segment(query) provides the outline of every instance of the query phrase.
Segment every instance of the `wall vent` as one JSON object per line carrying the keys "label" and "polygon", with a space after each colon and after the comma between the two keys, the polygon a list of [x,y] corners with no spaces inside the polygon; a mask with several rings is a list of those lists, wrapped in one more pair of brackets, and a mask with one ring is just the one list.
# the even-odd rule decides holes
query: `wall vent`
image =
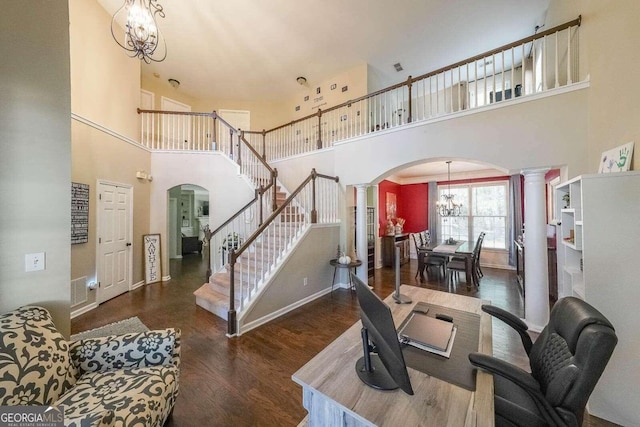
{"label": "wall vent", "polygon": [[71,280],[71,306],[80,305],[78,304],[86,303],[88,298],[87,277],[82,275],[82,277]]}

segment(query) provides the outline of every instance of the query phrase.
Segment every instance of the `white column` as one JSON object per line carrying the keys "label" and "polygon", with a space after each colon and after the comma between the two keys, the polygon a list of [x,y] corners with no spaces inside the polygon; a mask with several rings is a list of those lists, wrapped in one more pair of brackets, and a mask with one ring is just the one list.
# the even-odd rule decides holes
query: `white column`
{"label": "white column", "polygon": [[522,170],[525,179],[524,190],[525,256],[525,320],[532,331],[540,331],[549,321],[549,291],[547,253],[546,217],[545,174],[549,169]]}
{"label": "white column", "polygon": [[356,189],[356,256],[358,260],[362,261],[362,265],[357,268],[357,276],[366,284],[368,280],[367,264],[368,260],[368,253],[366,228],[367,226],[367,185],[363,184],[355,185]]}

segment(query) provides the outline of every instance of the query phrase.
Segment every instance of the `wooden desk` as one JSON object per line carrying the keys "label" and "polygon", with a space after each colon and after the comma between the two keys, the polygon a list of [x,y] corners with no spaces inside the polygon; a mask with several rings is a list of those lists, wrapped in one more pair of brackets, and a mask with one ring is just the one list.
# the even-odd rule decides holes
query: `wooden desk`
{"label": "wooden desk", "polygon": [[[359,320],[344,333],[293,375],[292,379],[303,387],[303,406],[309,411],[308,426],[396,426],[400,425],[425,426],[494,426],[493,379],[491,375],[481,371],[477,372],[475,393],[470,391],[407,367],[415,395],[410,396],[400,390],[388,391],[379,391],[369,387],[360,381],[355,370],[355,363],[362,355],[362,343],[360,335],[361,323]],[[491,317],[481,310],[481,305],[488,302],[479,299],[405,285],[401,285],[401,293],[410,297],[415,304],[394,304],[391,295],[384,301],[391,307],[395,323],[399,325],[418,301],[444,306],[480,314],[480,335],[478,351],[492,355]]]}
{"label": "wooden desk", "polygon": [[[475,248],[476,242],[465,241],[459,246],[455,252],[440,252],[433,250],[441,243],[430,243],[429,245],[418,248],[421,250],[425,250],[434,254],[445,256],[449,256],[464,257],[465,261],[465,278],[468,288],[472,285],[477,286],[479,281],[479,277],[477,277],[475,269],[473,267],[473,253]],[[424,276],[422,270],[420,273],[422,279]]]}

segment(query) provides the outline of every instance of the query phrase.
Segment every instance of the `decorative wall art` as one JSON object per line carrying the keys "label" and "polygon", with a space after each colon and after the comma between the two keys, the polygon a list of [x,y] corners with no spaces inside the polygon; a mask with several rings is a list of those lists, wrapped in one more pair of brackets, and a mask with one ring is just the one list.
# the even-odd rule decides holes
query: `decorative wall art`
{"label": "decorative wall art", "polygon": [[607,173],[628,171],[630,169],[634,146],[634,141],[604,152],[602,154],[600,163],[598,173]]}
{"label": "decorative wall art", "polygon": [[88,241],[89,204],[89,185],[85,184],[72,182],[71,185],[71,244],[87,243]]}
{"label": "decorative wall art", "polygon": [[145,268],[145,284],[149,284],[159,282],[162,280],[161,269],[161,253],[160,234],[148,234],[143,236]]}
{"label": "decorative wall art", "polygon": [[333,84],[330,86],[330,90],[335,90],[337,86],[337,84]]}
{"label": "decorative wall art", "polygon": [[397,208],[396,195],[395,193],[387,192],[386,195],[386,214],[388,219],[395,219],[397,215]]}

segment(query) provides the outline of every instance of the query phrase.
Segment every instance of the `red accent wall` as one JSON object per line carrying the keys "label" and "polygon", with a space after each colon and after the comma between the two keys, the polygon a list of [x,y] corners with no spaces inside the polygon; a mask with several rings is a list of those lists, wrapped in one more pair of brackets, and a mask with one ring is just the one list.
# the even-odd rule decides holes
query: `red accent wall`
{"label": "red accent wall", "polygon": [[555,178],[560,176],[560,169],[551,169],[553,170],[549,170],[545,175],[545,182],[547,183],[554,179]]}
{"label": "red accent wall", "polygon": [[400,186],[400,195],[398,201],[398,216],[406,220],[404,227],[404,232],[414,233],[428,229],[428,183],[421,183],[419,184],[410,184]]}

